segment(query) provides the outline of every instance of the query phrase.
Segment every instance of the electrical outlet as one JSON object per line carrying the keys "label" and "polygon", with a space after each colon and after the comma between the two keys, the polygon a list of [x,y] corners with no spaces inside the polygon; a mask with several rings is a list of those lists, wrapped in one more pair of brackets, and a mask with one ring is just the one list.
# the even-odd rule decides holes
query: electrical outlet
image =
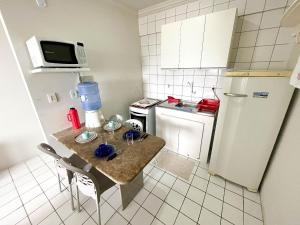
{"label": "electrical outlet", "polygon": [[52,103],[57,103],[58,101],[58,97],[57,93],[53,92],[55,93],[49,93],[46,95],[49,103],[51,104]]}
{"label": "electrical outlet", "polygon": [[38,7],[43,8],[45,8],[47,5],[46,0],[36,0],[36,2],[38,6]]}

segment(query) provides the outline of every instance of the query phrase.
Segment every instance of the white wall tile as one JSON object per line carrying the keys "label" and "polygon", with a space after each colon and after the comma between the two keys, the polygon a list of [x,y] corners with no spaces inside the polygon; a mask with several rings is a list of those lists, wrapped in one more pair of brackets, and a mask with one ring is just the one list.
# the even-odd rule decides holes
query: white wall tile
{"label": "white wall tile", "polygon": [[251,62],[252,57],[254,49],[253,47],[249,48],[239,48],[237,54],[236,58],[236,62]]}
{"label": "white wall tile", "polygon": [[148,15],[148,24],[150,22],[154,22],[156,19],[156,15],[154,14],[150,14],[152,15]]}
{"label": "white wall tile", "polygon": [[187,15],[185,14],[178,14],[180,15],[176,15],[175,20],[177,21],[181,21],[187,18]]}
{"label": "white wall tile", "polygon": [[142,36],[141,39],[141,46],[145,46],[148,45],[148,36]]}
{"label": "white wall tile", "polygon": [[166,20],[166,24],[170,23],[175,22],[175,16],[171,16],[173,17],[167,17]]}
{"label": "white wall tile", "polygon": [[268,29],[260,30],[258,36],[256,45],[258,46],[267,45],[274,45],[275,43],[278,32],[279,29],[277,28],[270,28],[272,29]]}
{"label": "white wall tile", "polygon": [[162,20],[157,20],[156,23],[156,32],[159,33],[161,32],[161,27],[164,23],[165,25],[165,19],[160,19]]}
{"label": "white wall tile", "polygon": [[213,6],[213,0],[200,0],[200,9],[203,8],[205,8]]}
{"label": "white wall tile", "polygon": [[283,45],[276,45],[274,49],[274,51],[272,57],[272,61],[288,61],[288,60],[291,55],[291,53],[293,45],[291,44],[287,44]]}
{"label": "white wall tile", "polygon": [[143,16],[145,17],[139,17],[138,20],[139,24],[143,24],[147,23],[147,16]]}
{"label": "white wall tile", "polygon": [[224,3],[222,4],[214,5],[213,10],[213,12],[216,12],[228,9],[228,3]]}
{"label": "white wall tile", "polygon": [[187,5],[185,4],[183,5],[177,6],[175,9],[175,15],[185,14],[187,11]]}
{"label": "white wall tile", "polygon": [[259,47],[255,47],[254,53],[253,56],[253,62],[266,61],[264,62],[268,61],[267,62],[271,60],[271,58],[273,50],[273,46],[261,46]]}
{"label": "white wall tile", "polygon": [[175,16],[175,8],[171,8],[172,9],[168,9],[166,12],[166,17],[171,17]]}
{"label": "white wall tile", "polygon": [[151,34],[150,36],[149,34],[149,39],[148,44],[151,45],[155,45],[156,43],[156,34]]}
{"label": "white wall tile", "polygon": [[278,36],[276,42],[276,44],[281,44],[294,43],[294,38],[292,37],[293,29],[291,28],[283,27],[282,26],[279,30]]}
{"label": "white wall tile", "polygon": [[284,11],[284,9],[276,9],[278,10],[273,10],[264,12],[263,15],[261,24],[260,28],[263,29],[268,28],[279,27],[281,18],[282,18]]}
{"label": "white wall tile", "polygon": [[269,10],[278,8],[285,7],[287,3],[287,0],[266,0],[265,10]]}
{"label": "white wall tile", "polygon": [[251,47],[255,46],[256,41],[258,33],[258,31],[248,31],[250,32],[245,32],[241,33],[240,37],[239,46],[240,47]]}
{"label": "white wall tile", "polygon": [[255,14],[244,16],[242,28],[242,31],[245,31],[258,30],[258,28],[259,28],[262,16],[262,13],[258,13],[256,14]]}
{"label": "white wall tile", "polygon": [[166,11],[162,11],[162,12],[157,13],[155,17],[157,21],[158,20],[165,19],[166,17]]}
{"label": "white wall tile", "polygon": [[150,45],[152,46],[147,47],[149,46],[145,47],[148,49],[148,55],[151,55],[152,56],[157,54],[157,50],[156,45]]}
{"label": "white wall tile", "polygon": [[148,23],[148,25],[147,30],[148,34],[152,34],[156,32],[155,23],[156,22],[152,22]]}
{"label": "white wall tile", "polygon": [[199,10],[200,6],[200,2],[199,1],[195,1],[193,2],[189,2],[187,8],[187,12],[195,11]]}
{"label": "white wall tile", "polygon": [[142,24],[140,25],[139,26],[139,32],[140,36],[145,35],[147,35],[147,24]]}
{"label": "white wall tile", "polygon": [[199,15],[205,15],[213,12],[213,7],[208,7],[206,8],[200,9],[200,11]]}
{"label": "white wall tile", "polygon": [[199,14],[199,10],[195,11],[189,12],[187,14],[187,18],[197,17]]}
{"label": "white wall tile", "polygon": [[245,14],[257,13],[258,12],[263,11],[265,3],[265,0],[250,0],[250,1],[248,0],[246,5]]}

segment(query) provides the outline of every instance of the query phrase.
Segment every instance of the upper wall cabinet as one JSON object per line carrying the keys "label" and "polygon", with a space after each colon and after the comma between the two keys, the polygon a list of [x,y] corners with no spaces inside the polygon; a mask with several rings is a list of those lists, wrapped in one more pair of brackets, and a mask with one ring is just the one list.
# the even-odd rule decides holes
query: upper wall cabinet
{"label": "upper wall cabinet", "polygon": [[161,41],[161,68],[196,68],[219,67],[227,67],[231,42],[234,30],[237,10],[236,8],[230,9],[193,18],[182,21],[164,25],[162,26]]}
{"label": "upper wall cabinet", "polygon": [[162,31],[163,35],[161,37],[161,64],[165,66],[162,68],[178,68],[179,62],[180,39],[180,34],[181,22],[175,22],[162,27]]}

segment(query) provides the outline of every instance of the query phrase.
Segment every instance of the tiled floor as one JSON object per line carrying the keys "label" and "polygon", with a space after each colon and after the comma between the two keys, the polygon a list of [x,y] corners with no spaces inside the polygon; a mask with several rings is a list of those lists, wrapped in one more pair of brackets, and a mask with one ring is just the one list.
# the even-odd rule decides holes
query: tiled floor
{"label": "tiled floor", "polygon": [[[233,225],[263,225],[259,194],[252,193],[219,177],[210,176],[204,166],[196,165],[189,181],[183,180],[171,174],[156,167],[153,162],[144,169],[145,186],[126,209],[122,211],[117,185],[101,195],[101,210],[102,224],[113,225],[164,225]],[[68,190],[59,193],[53,160],[47,156],[42,155],[4,171],[0,172],[0,225],[46,224],[53,225],[59,224],[72,225],[82,224],[87,225],[94,225],[97,221],[96,207],[93,199],[82,196],[81,201],[84,209],[79,213],[71,210]]]}

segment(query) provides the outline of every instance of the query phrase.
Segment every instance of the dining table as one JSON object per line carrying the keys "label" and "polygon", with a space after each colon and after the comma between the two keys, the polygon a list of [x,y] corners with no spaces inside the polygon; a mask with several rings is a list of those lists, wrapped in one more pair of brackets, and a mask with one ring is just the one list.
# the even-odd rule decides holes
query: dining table
{"label": "dining table", "polygon": [[[75,141],[76,137],[86,131],[92,131],[83,126],[79,129],[68,128],[57,132],[52,135],[55,139],[95,168],[114,182],[119,185],[119,187],[122,207],[124,210],[142,188],[144,186],[143,171],[145,167],[160,151],[165,146],[165,142],[162,138],[148,134],[147,138],[140,140],[135,140],[132,144],[128,144],[126,140],[123,137],[124,133],[130,129],[124,126],[113,132],[108,132],[101,128],[95,128],[91,130],[97,133],[97,138],[87,143],[81,144]],[[107,157],[100,158],[95,156],[95,151],[104,141],[112,145],[116,148],[117,156],[111,160],[107,160]]]}

